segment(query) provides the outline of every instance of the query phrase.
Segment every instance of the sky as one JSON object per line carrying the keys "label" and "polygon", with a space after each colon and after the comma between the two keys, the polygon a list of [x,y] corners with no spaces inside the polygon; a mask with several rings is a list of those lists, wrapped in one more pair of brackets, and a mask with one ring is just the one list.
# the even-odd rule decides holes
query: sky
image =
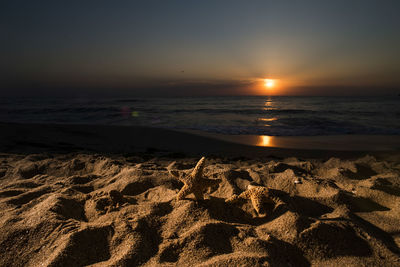
{"label": "sky", "polygon": [[[120,94],[144,96],[206,95],[397,95],[400,91],[400,0],[352,0],[252,1],[192,0],[176,1],[172,0],[118,1],[58,1],[6,0],[0,2],[0,96],[19,95],[35,96],[48,95],[105,95]],[[276,85],[270,89],[264,86],[264,79],[273,79]]]}

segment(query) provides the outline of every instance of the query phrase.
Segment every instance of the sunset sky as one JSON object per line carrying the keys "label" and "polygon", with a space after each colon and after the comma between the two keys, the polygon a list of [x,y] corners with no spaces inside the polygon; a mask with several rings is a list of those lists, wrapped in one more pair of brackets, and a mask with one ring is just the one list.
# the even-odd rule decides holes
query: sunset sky
{"label": "sunset sky", "polygon": [[[0,2],[0,31],[2,36],[0,58],[0,95],[27,95],[122,94],[144,96],[189,95],[366,95],[396,94],[400,92],[400,1],[339,0],[329,1],[316,0],[312,1],[161,1],[10,1]],[[265,79],[274,79],[274,85],[270,87],[265,85]]]}

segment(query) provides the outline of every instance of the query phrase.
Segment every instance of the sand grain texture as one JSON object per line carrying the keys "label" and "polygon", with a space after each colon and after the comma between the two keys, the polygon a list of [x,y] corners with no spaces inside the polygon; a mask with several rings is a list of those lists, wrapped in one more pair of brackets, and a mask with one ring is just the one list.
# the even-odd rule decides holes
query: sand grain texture
{"label": "sand grain texture", "polygon": [[[191,193],[181,200],[176,200],[176,195],[184,184],[169,174],[167,167],[172,161],[176,161],[175,168],[188,174],[200,158],[188,157],[184,158],[107,156],[96,154],[73,153],[61,155],[53,154],[33,154],[29,155],[1,154],[0,162],[0,266],[229,266],[400,266],[400,164],[396,161],[378,160],[371,156],[350,160],[331,159],[327,160],[301,160],[296,158],[260,160],[237,160],[215,157],[207,160],[204,171],[205,177],[222,180],[219,185],[208,188],[204,194],[205,199],[197,202]],[[265,206],[267,216],[260,218],[249,200],[227,204],[225,200],[246,190],[248,184],[257,184],[268,187],[280,203]]]}

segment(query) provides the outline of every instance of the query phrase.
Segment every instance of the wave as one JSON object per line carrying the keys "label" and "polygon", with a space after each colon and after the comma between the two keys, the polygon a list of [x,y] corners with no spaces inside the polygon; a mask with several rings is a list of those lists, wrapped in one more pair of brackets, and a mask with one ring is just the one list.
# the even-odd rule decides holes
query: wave
{"label": "wave", "polygon": [[9,122],[67,123],[129,125],[153,126],[180,129],[192,129],[225,134],[287,135],[383,134],[400,134],[400,106],[397,101],[389,98],[381,99],[364,99],[352,98],[351,100],[339,98],[284,98],[274,97],[267,99],[239,97],[235,98],[225,97],[217,98],[193,98],[143,99],[139,98],[88,100],[20,99],[13,100],[7,99],[0,107],[0,121]]}

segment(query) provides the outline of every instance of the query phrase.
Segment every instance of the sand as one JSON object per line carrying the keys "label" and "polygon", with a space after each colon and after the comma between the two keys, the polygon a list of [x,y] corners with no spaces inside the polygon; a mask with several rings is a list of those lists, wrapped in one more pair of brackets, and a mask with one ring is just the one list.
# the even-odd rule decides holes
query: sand
{"label": "sand", "polygon": [[[306,151],[302,157],[300,150],[263,149],[228,143],[161,130],[140,129],[149,135],[122,146],[128,135],[114,130],[115,138],[104,139],[111,136],[112,127],[102,129],[88,126],[44,126],[2,124],[0,147],[0,266],[400,266],[400,163],[398,151],[380,153],[374,152]],[[192,194],[179,201],[175,197],[184,184],[169,174],[167,167],[173,162],[177,171],[189,173],[202,155],[206,156],[205,177],[221,180],[220,184],[205,190],[203,201],[196,201]],[[249,184],[268,187],[274,196],[274,202],[265,204],[266,217],[258,216],[250,200],[227,204],[225,200],[246,190]],[[150,134],[156,140],[150,148],[146,140]],[[180,149],[186,141],[189,148]],[[180,138],[171,143],[175,134]]]}
{"label": "sand", "polygon": [[400,136],[396,135],[336,135],[314,136],[273,136],[251,135],[230,135],[204,132],[192,130],[181,130],[184,132],[202,136],[210,137],[215,139],[253,146],[261,146],[271,148],[279,148],[303,150],[329,150],[352,151],[387,151],[400,150]]}

